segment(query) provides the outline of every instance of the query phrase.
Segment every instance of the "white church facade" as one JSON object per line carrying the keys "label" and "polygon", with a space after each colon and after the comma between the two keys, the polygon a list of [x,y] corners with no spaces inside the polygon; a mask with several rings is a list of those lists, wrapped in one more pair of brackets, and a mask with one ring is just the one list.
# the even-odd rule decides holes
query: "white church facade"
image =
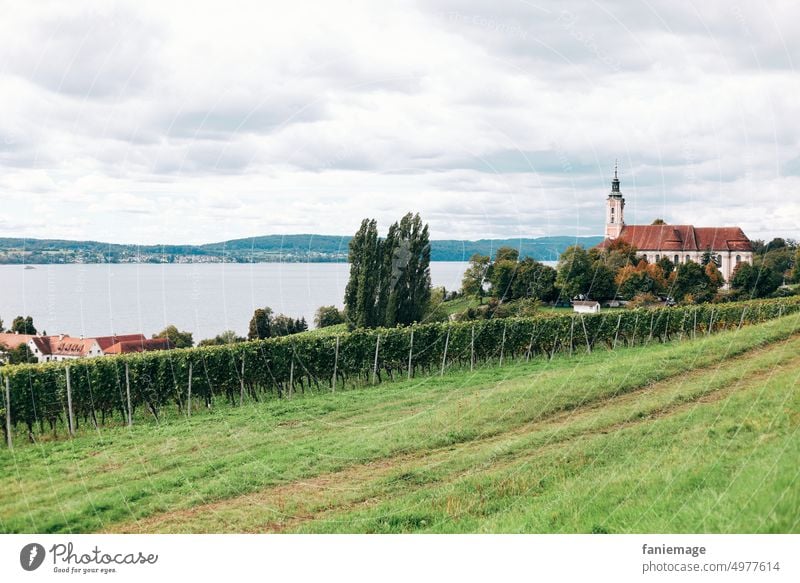
{"label": "white church facade", "polygon": [[633,245],[648,262],[654,263],[666,256],[676,265],[690,261],[700,263],[705,252],[710,252],[713,257],[727,283],[736,267],[741,262],[753,263],[753,246],[740,227],[696,227],[692,225],[673,225],[663,224],[641,225],[627,225],[624,220],[625,200],[620,190],[620,183],[615,166],[612,189],[607,198],[606,211],[605,240],[597,247],[604,248],[613,241],[619,239]]}

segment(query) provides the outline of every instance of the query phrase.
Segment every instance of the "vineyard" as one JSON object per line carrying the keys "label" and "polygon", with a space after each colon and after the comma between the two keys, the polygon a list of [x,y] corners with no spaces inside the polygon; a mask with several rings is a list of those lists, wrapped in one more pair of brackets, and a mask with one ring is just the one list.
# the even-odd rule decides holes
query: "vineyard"
{"label": "vineyard", "polygon": [[587,352],[697,337],[764,321],[800,311],[800,298],[781,299],[669,308],[609,311],[590,315],[546,315],[475,322],[418,325],[404,328],[360,330],[331,336],[315,335],[277,338],[227,345],[31,365],[6,366],[2,370],[2,408],[3,430],[10,447],[17,426],[23,427],[32,440],[36,432],[74,433],[81,423],[96,427],[111,422],[133,424],[138,412],[158,418],[168,406],[189,417],[195,409],[212,407],[219,399],[232,405],[274,397],[291,398],[293,394],[376,384],[388,380],[443,373],[452,368],[471,370],[482,364],[534,358],[551,358],[557,353]]}

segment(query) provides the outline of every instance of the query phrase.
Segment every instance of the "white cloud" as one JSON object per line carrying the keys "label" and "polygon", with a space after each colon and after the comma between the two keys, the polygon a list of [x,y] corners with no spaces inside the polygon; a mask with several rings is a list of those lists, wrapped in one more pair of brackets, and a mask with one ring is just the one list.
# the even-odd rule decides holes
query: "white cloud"
{"label": "white cloud", "polygon": [[[13,3],[0,23],[0,181],[5,203],[0,235],[84,238],[131,242],[201,242],[271,233],[309,232],[351,234],[364,216],[376,216],[384,226],[409,210],[420,210],[436,238],[600,233],[611,164],[619,157],[632,220],[738,224],[756,237],[799,237],[794,196],[799,174],[800,106],[795,63],[800,63],[800,11],[790,2],[735,6],[721,1],[699,5],[607,3],[448,2],[423,3],[231,2],[108,3],[86,0],[68,3]],[[48,212],[31,221],[33,206],[46,200]]]}

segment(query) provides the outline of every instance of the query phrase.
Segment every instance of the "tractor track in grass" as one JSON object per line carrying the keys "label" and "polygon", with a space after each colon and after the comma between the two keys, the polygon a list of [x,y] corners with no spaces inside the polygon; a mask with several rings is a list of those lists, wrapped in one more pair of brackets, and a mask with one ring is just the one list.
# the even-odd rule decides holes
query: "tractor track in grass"
{"label": "tractor track in grass", "polygon": [[[800,334],[795,333],[764,346],[758,345],[708,367],[699,366],[685,373],[675,374],[651,383],[573,403],[559,410],[540,415],[508,431],[481,435],[474,439],[451,445],[387,457],[339,470],[192,507],[152,515],[134,522],[110,525],[109,532],[226,532],[278,532],[295,529],[306,522],[354,509],[370,507],[386,498],[386,488],[395,489],[402,493],[455,481],[463,477],[491,469],[501,469],[581,437],[604,434],[640,425],[705,404],[720,400],[740,389],[752,386],[780,369],[800,365]],[[597,426],[591,425],[591,419],[604,412],[636,405],[638,400],[678,390],[682,387],[694,387],[686,396],[679,392],[664,404],[641,411],[631,411],[630,416]],[[486,459],[465,468],[454,468],[441,478],[418,482],[415,478],[422,471],[443,466],[452,461],[455,451],[462,454],[483,455]],[[766,371],[758,367],[735,379],[725,379],[725,370],[735,363],[784,352],[788,355]],[[235,515],[243,513],[260,514],[259,519],[249,516],[249,526],[243,526]],[[527,447],[520,442],[539,434],[544,442]],[[582,422],[589,424],[586,428],[574,430]],[[211,519],[211,528],[202,526],[207,519]],[[706,387],[701,380],[710,377]]]}

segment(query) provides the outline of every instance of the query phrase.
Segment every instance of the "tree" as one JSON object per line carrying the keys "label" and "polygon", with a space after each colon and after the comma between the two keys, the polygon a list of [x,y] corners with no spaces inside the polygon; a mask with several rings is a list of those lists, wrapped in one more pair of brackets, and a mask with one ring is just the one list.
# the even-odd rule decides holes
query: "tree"
{"label": "tree", "polygon": [[400,221],[397,230],[397,244],[390,251],[387,247],[387,260],[390,256],[391,272],[385,274],[389,291],[390,300],[385,311],[386,316],[384,320],[386,326],[393,326],[397,324],[408,325],[422,320],[429,304],[431,295],[430,262],[430,245],[428,224],[423,224],[419,214],[408,213]]}
{"label": "tree", "polygon": [[675,269],[675,265],[672,260],[671,260],[665,255],[659,259],[656,263],[662,270],[665,277],[670,275]]}
{"label": "tree", "polygon": [[194,342],[192,332],[179,331],[175,325],[168,325],[164,330],[152,336],[154,338],[167,338],[175,348],[189,348],[193,346]]}
{"label": "tree", "polygon": [[591,286],[593,273],[588,254],[582,246],[577,245],[568,247],[561,255],[558,263],[557,270],[556,285],[561,291],[562,295],[568,298],[573,298],[579,295],[587,294]]}
{"label": "tree", "polygon": [[352,327],[367,327],[405,325],[422,320],[429,305],[431,291],[430,268],[430,244],[427,224],[423,224],[418,214],[407,213],[399,222],[392,225],[385,241],[378,237],[376,220],[364,219],[359,230],[350,242],[349,258],[351,266],[344,301],[348,324]]}
{"label": "tree", "polygon": [[495,261],[491,266],[489,273],[489,278],[491,285],[491,295],[496,298],[501,302],[512,299],[512,288],[518,264],[516,260],[506,258],[502,258]]}
{"label": "tree", "polygon": [[799,246],[795,252],[793,263],[794,264],[791,276],[791,280],[796,283],[800,283],[800,248]]}
{"label": "tree", "polygon": [[557,297],[557,291],[555,287],[556,270],[530,258],[526,258],[518,263],[515,278],[512,285],[512,295],[515,299],[522,298],[529,298],[545,302],[554,301]]}
{"label": "tree", "polygon": [[656,218],[652,223],[652,225],[666,225],[666,223],[663,219],[659,218]]}
{"label": "tree", "polygon": [[316,310],[314,321],[317,328],[323,328],[340,324],[345,322],[345,315],[333,305],[328,306],[321,306]]}
{"label": "tree", "polygon": [[614,280],[615,273],[601,261],[593,263],[590,284],[586,295],[593,299],[601,300],[614,298],[616,294],[616,288]]}
{"label": "tree", "polygon": [[6,351],[8,364],[18,364],[33,363],[37,361],[37,360],[27,344],[23,343],[14,348]]}
{"label": "tree", "polygon": [[618,238],[611,242],[606,248],[604,253],[600,257],[608,267],[612,269],[615,273],[627,265],[631,265],[635,266],[642,260],[637,256],[638,251],[636,247],[623,240]]}
{"label": "tree", "polygon": [[495,262],[506,260],[516,263],[519,259],[519,252],[517,249],[507,246],[502,246],[497,250],[495,258]]}
{"label": "tree", "polygon": [[746,262],[742,262],[736,266],[731,278],[731,288],[743,294],[753,298],[760,298],[768,296],[775,292],[781,284],[782,279],[780,275],[767,266],[756,267]]}
{"label": "tree", "polygon": [[487,280],[489,267],[492,264],[489,256],[474,254],[470,259],[469,265],[463,276],[461,290],[465,296],[474,296],[479,298],[481,302],[485,294],[484,284]]}
{"label": "tree", "polygon": [[280,314],[271,319],[271,336],[276,337],[291,335],[308,330],[305,318],[295,319],[283,314]]}
{"label": "tree", "polygon": [[199,342],[198,346],[209,346],[233,344],[246,341],[246,338],[238,336],[234,330],[227,330],[211,339],[205,339]]}
{"label": "tree", "polygon": [[23,316],[16,316],[12,322],[11,332],[19,334],[36,335],[37,333],[32,316],[21,317]]}
{"label": "tree", "polygon": [[708,301],[713,297],[717,290],[712,284],[703,266],[692,261],[678,265],[675,274],[672,290],[674,298],[679,301],[690,301],[696,303]]}
{"label": "tree", "polygon": [[270,307],[256,309],[250,321],[248,331],[248,339],[252,340],[269,338],[271,335],[271,320],[273,312]]}
{"label": "tree", "polygon": [[628,300],[632,300],[635,296],[643,294],[659,295],[665,293],[667,285],[663,270],[659,264],[650,264],[644,260],[636,266],[628,266],[619,271],[616,276],[615,282],[618,287],[618,292],[623,299]]}
{"label": "tree", "polygon": [[364,218],[359,229],[351,240],[349,246],[350,276],[345,291],[344,302],[348,321],[352,327],[374,327],[379,325],[378,312],[378,297],[380,290],[380,276],[383,270],[381,242],[377,232],[377,221]]}

